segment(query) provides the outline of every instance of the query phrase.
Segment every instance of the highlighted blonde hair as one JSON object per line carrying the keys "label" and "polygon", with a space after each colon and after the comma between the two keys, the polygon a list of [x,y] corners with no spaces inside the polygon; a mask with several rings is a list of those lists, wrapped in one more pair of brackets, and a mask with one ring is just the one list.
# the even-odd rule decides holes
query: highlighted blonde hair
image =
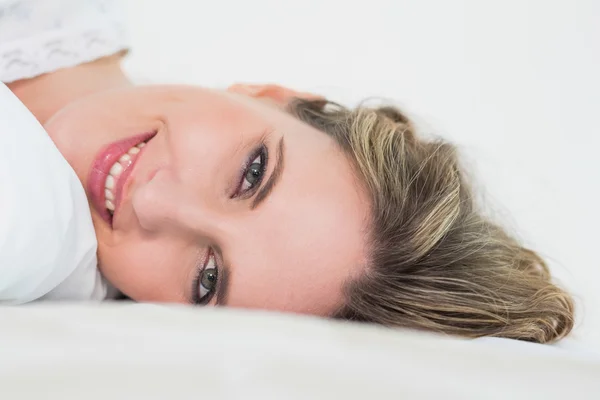
{"label": "highlighted blonde hair", "polygon": [[547,266],[537,254],[521,245],[479,211],[459,166],[455,147],[443,141],[430,141],[418,138],[409,120],[395,107],[358,107],[352,110],[324,100],[307,100],[297,99],[290,104],[290,112],[301,120],[331,136],[353,163],[370,197],[371,202],[370,261],[363,276],[347,284],[345,306],[335,314],[338,318],[447,333],[469,337],[494,336],[544,343],[556,340],[568,334],[573,326],[574,303],[568,293],[552,283]]}

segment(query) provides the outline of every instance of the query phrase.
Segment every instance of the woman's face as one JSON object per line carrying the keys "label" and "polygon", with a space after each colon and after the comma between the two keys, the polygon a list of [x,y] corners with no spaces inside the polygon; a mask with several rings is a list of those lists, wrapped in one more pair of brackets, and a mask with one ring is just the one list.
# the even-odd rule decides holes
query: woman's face
{"label": "woman's face", "polygon": [[[98,256],[101,271],[112,284],[134,300],[212,304],[326,315],[342,304],[342,285],[360,273],[364,261],[368,202],[355,177],[349,162],[329,136],[302,123],[279,107],[291,92],[275,87],[265,90],[240,86],[227,92],[180,86],[151,86],[108,91],[85,98],[63,109],[47,122],[46,129],[81,180],[86,191],[99,244]],[[144,139],[146,145],[135,146]]]}

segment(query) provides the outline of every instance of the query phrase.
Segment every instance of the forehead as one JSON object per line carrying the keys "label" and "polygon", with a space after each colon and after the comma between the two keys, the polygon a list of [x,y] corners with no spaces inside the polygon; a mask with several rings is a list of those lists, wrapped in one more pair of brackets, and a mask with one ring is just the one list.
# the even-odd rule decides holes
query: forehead
{"label": "forehead", "polygon": [[313,314],[327,314],[340,305],[342,298],[342,286],[350,278],[360,273],[365,263],[365,247],[368,216],[368,202],[348,159],[329,136],[301,122],[290,115],[273,107],[247,104],[255,113],[273,128],[276,137],[283,136],[285,144],[284,170],[279,183],[267,200],[243,222],[249,239],[232,254],[229,304],[235,306],[267,308]]}

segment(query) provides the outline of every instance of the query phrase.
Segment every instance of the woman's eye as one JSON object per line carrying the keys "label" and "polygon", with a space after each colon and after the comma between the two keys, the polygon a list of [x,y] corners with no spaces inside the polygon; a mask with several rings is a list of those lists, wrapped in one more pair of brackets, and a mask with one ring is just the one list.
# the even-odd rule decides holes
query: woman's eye
{"label": "woman's eye", "polygon": [[209,302],[214,294],[217,286],[218,278],[218,269],[216,265],[215,260],[213,255],[211,255],[207,264],[201,273],[200,278],[198,282],[198,288],[197,303],[201,304],[205,304]]}
{"label": "woman's eye", "polygon": [[254,188],[255,186],[259,185],[263,177],[265,170],[265,154],[263,150],[251,163],[244,172],[243,181],[241,185],[240,192],[243,193]]}

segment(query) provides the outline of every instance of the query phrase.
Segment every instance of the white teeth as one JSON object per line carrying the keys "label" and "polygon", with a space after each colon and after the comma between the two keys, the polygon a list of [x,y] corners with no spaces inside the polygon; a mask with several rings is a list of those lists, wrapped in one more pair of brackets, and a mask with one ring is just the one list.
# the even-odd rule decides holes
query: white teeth
{"label": "white teeth", "polygon": [[115,209],[115,196],[113,191],[116,184],[116,178],[118,178],[123,171],[125,166],[129,165],[132,160],[140,151],[145,145],[143,142],[129,149],[128,152],[121,156],[119,160],[113,164],[105,181],[105,207],[112,213]]}
{"label": "white teeth", "polygon": [[105,184],[105,188],[110,190],[114,189],[115,185],[115,180],[113,176],[111,175],[109,175],[106,180]]}
{"label": "white teeth", "polygon": [[114,176],[116,177],[120,175],[121,174],[123,170],[123,166],[120,163],[116,162],[111,168],[109,173]]}

